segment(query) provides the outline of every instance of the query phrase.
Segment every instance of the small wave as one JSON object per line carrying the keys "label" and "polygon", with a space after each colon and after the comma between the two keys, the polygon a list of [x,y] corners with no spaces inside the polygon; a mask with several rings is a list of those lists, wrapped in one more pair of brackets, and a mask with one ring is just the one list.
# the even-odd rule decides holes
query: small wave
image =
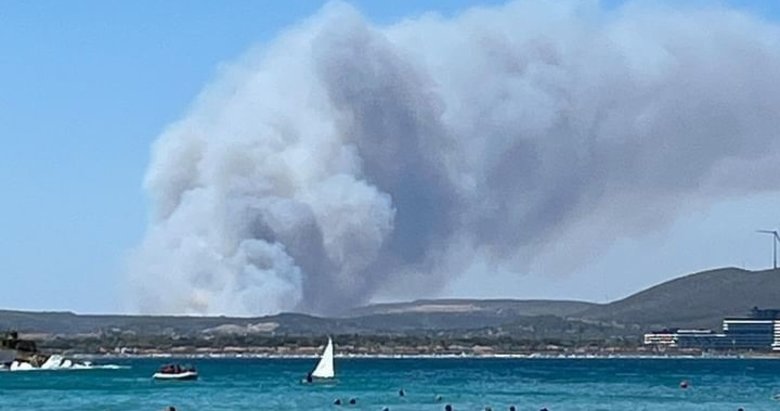
{"label": "small wave", "polygon": [[0,368],[0,372],[24,372],[47,371],[71,371],[94,370],[118,370],[129,369],[132,367],[113,364],[107,364],[105,365],[91,365],[87,366],[83,365],[76,365],[69,367],[42,368],[38,367],[29,367],[13,368],[13,369],[6,367]]}
{"label": "small wave", "polygon": [[75,362],[58,355],[52,355],[41,365],[37,367],[27,362],[13,361],[9,367],[3,368],[3,370],[15,372],[20,371],[47,371],[80,370],[113,370],[131,368],[128,366],[124,366],[113,364],[105,364],[95,365],[88,361],[84,362]]}
{"label": "small wave", "polygon": [[91,366],[93,370],[94,369],[103,369],[114,370],[125,369],[129,369],[132,367],[124,365],[108,364],[104,364],[106,365],[95,365]]}

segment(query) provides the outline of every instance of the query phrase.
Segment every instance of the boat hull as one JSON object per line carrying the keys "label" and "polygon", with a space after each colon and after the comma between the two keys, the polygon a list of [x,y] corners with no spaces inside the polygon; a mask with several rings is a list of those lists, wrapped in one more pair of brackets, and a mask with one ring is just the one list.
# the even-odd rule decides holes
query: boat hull
{"label": "boat hull", "polygon": [[331,377],[333,378],[313,378],[310,380],[304,378],[299,381],[303,384],[327,384],[336,382],[336,377]]}
{"label": "boat hull", "polygon": [[185,371],[187,372],[175,373],[155,373],[152,377],[156,380],[169,380],[173,381],[178,380],[196,380],[198,377],[198,373],[193,371]]}

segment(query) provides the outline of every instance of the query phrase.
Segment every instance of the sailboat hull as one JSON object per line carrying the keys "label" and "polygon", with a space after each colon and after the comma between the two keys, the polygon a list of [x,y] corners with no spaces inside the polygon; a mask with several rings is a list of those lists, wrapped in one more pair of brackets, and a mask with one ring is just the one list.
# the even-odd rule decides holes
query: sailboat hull
{"label": "sailboat hull", "polygon": [[331,377],[333,378],[314,378],[310,381],[306,379],[305,378],[301,380],[301,384],[315,384],[319,385],[332,384],[337,382],[336,377]]}

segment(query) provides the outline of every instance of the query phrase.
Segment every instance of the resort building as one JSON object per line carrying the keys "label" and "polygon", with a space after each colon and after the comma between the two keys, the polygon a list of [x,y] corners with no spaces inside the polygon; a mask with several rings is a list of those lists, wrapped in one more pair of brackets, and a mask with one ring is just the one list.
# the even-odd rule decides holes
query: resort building
{"label": "resort building", "polygon": [[676,329],[653,332],[644,335],[644,344],[659,347],[694,348],[702,349],[735,350],[769,350],[780,351],[780,309],[762,310],[754,307],[749,317],[743,318],[724,318],[722,325],[722,333],[717,333],[711,330],[696,330]]}

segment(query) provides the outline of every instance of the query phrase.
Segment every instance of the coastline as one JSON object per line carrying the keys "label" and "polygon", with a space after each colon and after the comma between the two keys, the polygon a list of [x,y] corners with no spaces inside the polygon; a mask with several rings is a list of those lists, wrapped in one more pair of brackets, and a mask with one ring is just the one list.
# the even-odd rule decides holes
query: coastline
{"label": "coastline", "polygon": [[[509,359],[538,360],[565,359],[584,360],[623,360],[627,359],[640,360],[716,359],[721,360],[759,359],[766,360],[780,360],[780,355],[768,353],[696,354],[565,354],[534,353],[530,354],[491,354],[487,355],[471,354],[335,354],[336,359],[388,359],[407,360],[411,359],[424,360],[449,359],[478,360]],[[145,359],[266,359],[270,360],[317,359],[319,355],[305,354],[269,354],[243,353],[172,353],[136,354],[117,354],[113,353],[101,354],[67,354],[69,358],[85,360]]]}

